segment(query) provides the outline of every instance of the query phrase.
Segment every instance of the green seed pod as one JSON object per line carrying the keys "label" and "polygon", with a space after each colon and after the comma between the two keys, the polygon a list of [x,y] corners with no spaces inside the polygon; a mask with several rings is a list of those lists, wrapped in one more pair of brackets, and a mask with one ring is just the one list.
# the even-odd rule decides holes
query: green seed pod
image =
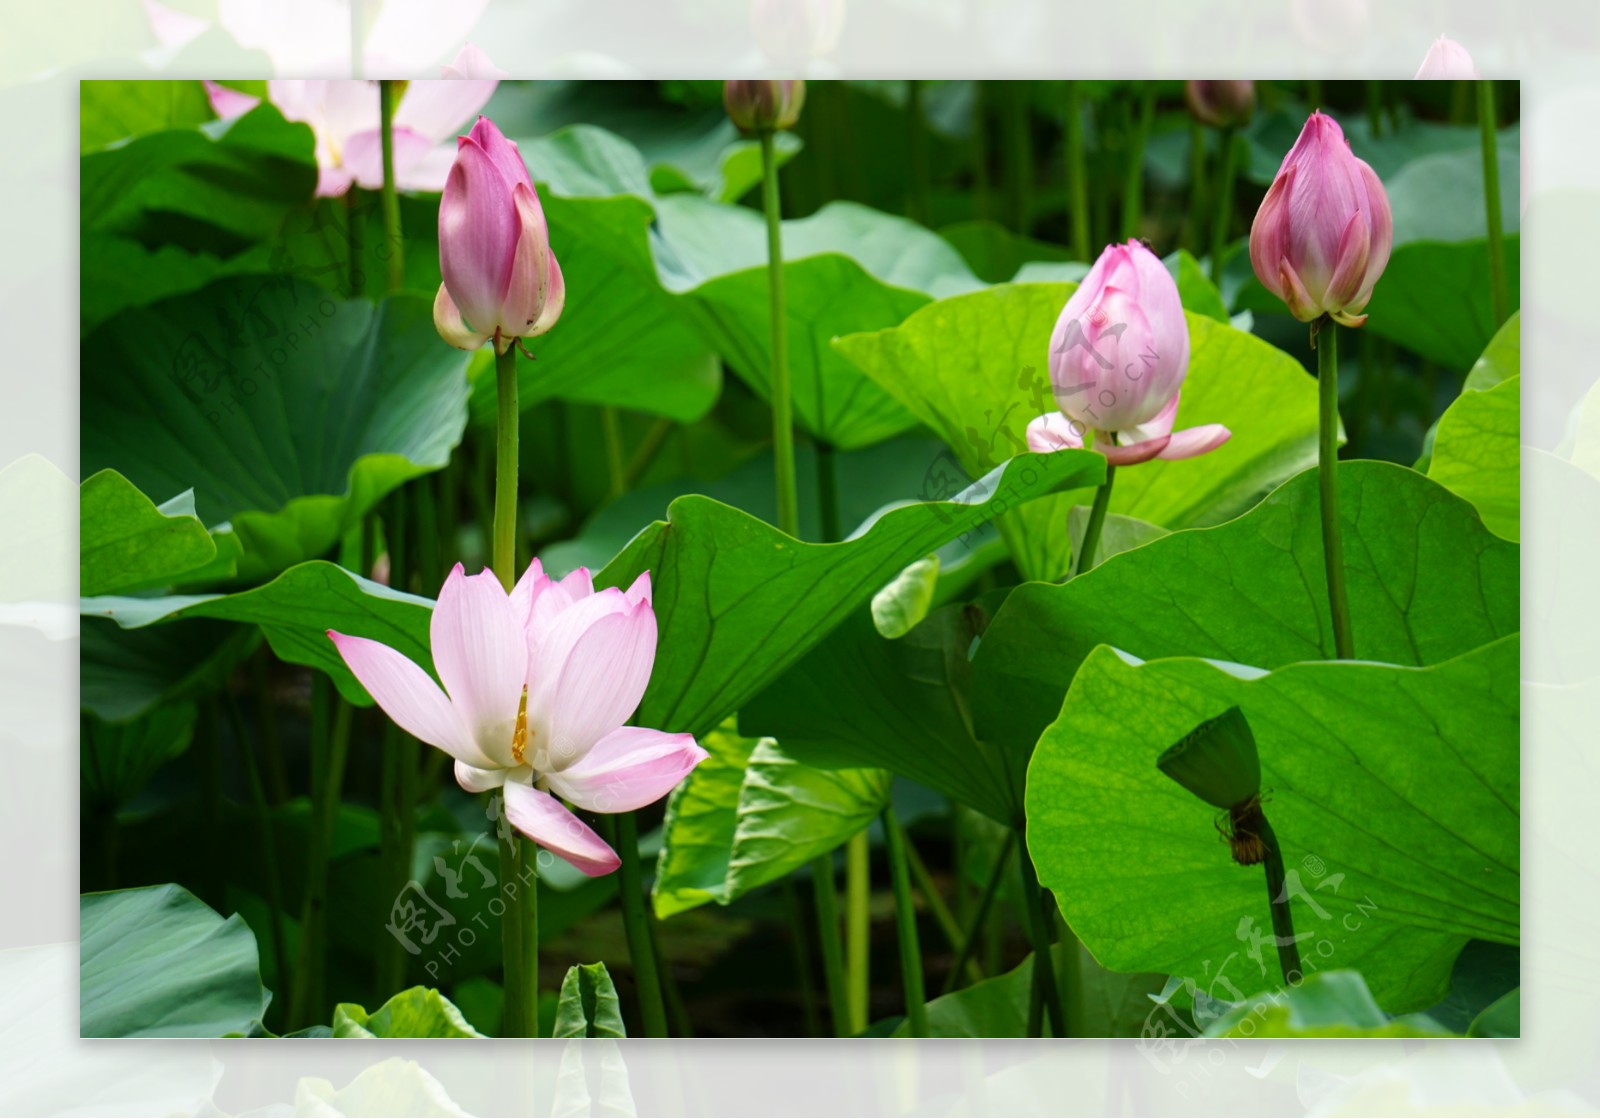
{"label": "green seed pod", "polygon": [[1230,809],[1260,795],[1261,771],[1256,744],[1248,723],[1241,710],[1236,706],[1197,726],[1158,758],[1157,766],[1169,777],[1203,800],[1219,809]]}

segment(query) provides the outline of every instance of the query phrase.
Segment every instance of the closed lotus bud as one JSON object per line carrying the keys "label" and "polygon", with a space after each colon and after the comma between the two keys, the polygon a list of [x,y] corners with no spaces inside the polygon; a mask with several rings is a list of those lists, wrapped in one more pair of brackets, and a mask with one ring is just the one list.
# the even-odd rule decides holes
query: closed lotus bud
{"label": "closed lotus bud", "polygon": [[1384,187],[1369,165],[1353,154],[1336,121],[1320,112],[1313,113],[1283,162],[1253,221],[1250,238],[1250,255],[1256,276],[1301,321],[1310,322],[1326,314],[1346,326],[1360,326],[1374,287],[1389,260],[1393,239],[1392,216]]}
{"label": "closed lotus bud", "polygon": [[563,310],[565,291],[560,267],[549,244],[548,227],[534,186],[517,148],[487,118],[480,116],[468,136],[458,138],[458,150],[442,195],[439,213],[440,266],[443,280],[434,305],[435,326],[447,343],[472,350],[491,340],[502,354],[518,339],[540,335],[553,326]]}
{"label": "closed lotus bud", "polygon": [[1194,117],[1203,124],[1213,127],[1237,127],[1248,123],[1254,112],[1256,103],[1254,81],[1192,81],[1185,82],[1185,97],[1189,108]]}
{"label": "closed lotus bud", "polygon": [[1236,706],[1197,726],[1158,758],[1157,765],[1167,776],[1213,807],[1228,810],[1257,798],[1260,794],[1261,776],[1257,747],[1250,727],[1241,710]]}
{"label": "closed lotus bud", "polygon": [[805,84],[804,80],[729,80],[724,83],[724,102],[729,117],[738,128],[748,133],[790,129],[797,123],[804,102]]}
{"label": "closed lotus bud", "polygon": [[1414,80],[1477,80],[1480,76],[1469,53],[1458,43],[1441,35],[1430,47],[1416,75]]}

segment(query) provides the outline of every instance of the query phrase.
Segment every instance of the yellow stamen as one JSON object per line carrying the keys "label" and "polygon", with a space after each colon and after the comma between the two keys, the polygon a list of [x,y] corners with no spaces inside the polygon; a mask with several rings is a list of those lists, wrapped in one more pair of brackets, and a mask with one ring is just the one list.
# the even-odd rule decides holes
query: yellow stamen
{"label": "yellow stamen", "polygon": [[526,764],[525,759],[525,753],[529,734],[527,723],[527,690],[525,685],[522,693],[513,733],[511,750],[513,758],[518,765]]}

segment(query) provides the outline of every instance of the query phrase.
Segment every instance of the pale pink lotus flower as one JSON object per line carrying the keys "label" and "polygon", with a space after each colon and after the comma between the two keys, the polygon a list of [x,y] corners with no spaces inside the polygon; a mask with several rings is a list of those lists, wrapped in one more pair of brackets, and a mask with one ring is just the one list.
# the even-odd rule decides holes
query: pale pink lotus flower
{"label": "pale pink lotus flower", "polygon": [[1390,257],[1394,228],[1386,190],[1370,166],[1354,155],[1337,122],[1319,111],[1312,113],[1293,147],[1287,154],[1252,223],[1249,245],[1255,275],[1268,290],[1285,302],[1296,319],[1308,323],[1326,314],[1345,326],[1358,327],[1367,319],[1363,312]]}
{"label": "pale pink lotus flower", "polygon": [[491,121],[480,116],[468,136],[458,138],[458,150],[441,199],[438,224],[442,280],[434,306],[435,327],[447,343],[471,351],[492,339],[498,352],[503,354],[517,339],[540,335],[555,325],[564,308],[564,279],[549,240],[549,231],[539,198],[515,143],[506,139]]}
{"label": "pale pink lotus flower", "polygon": [[1029,449],[1038,452],[1083,448],[1088,431],[1097,432],[1093,450],[1104,454],[1111,465],[1129,465],[1155,459],[1182,459],[1210,452],[1232,436],[1223,425],[1213,424],[1172,432],[1190,354],[1188,330],[1176,283],[1162,262],[1141,242],[1107,246],[1065,306],[1052,333],[1049,358],[1052,389],[1059,411],[1040,416],[1027,425]]}
{"label": "pale pink lotus flower", "polygon": [[523,834],[592,877],[610,873],[620,864],[616,853],[557,798],[590,812],[617,813],[635,810],[666,796],[707,754],[691,736],[624,725],[640,703],[653,668],[658,636],[647,572],[626,591],[610,588],[595,592],[589,571],[581,568],[558,581],[548,578],[536,558],[508,596],[491,570],[468,577],[457,563],[441,590],[430,624],[433,665],[443,688],[421,667],[383,642],[327,631],[348,668],[402,730],[455,758],[455,779],[469,793],[502,788],[507,819]]}
{"label": "pale pink lotus flower", "polygon": [[[378,85],[375,81],[274,79],[268,81],[268,100],[289,120],[309,124],[315,137],[319,175],[316,192],[319,197],[343,196],[353,184],[372,191],[382,188],[381,119]],[[444,188],[455,155],[446,143],[486,104],[499,82],[494,78],[452,78],[408,82],[394,113],[394,151],[396,186],[403,191],[438,192]],[[213,108],[222,119],[232,119],[256,107],[259,99],[206,80],[205,85]],[[481,74],[493,68],[481,51],[469,42],[444,72]]]}
{"label": "pale pink lotus flower", "polygon": [[1442,35],[1430,46],[1413,80],[1478,80],[1480,75],[1470,55],[1462,45]]}

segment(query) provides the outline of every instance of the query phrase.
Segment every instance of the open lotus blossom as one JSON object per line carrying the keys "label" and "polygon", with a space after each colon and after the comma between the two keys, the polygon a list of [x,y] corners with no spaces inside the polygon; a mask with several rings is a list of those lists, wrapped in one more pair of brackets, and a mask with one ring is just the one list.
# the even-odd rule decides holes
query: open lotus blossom
{"label": "open lotus blossom", "polygon": [[1320,112],[1313,112],[1284,160],[1253,221],[1249,243],[1252,266],[1263,285],[1285,302],[1296,319],[1308,323],[1326,314],[1345,326],[1358,327],[1367,319],[1362,313],[1389,259],[1393,238],[1392,216],[1384,187],[1369,165],[1354,155],[1337,122]]}
{"label": "open lotus blossom", "polygon": [[1442,35],[1433,42],[1413,80],[1478,80],[1480,75],[1470,55],[1461,44]]}
{"label": "open lotus blossom", "polygon": [[1229,429],[1216,423],[1173,432],[1190,353],[1188,331],[1176,283],[1162,262],[1138,240],[1107,247],[1064,307],[1053,332],[1049,357],[1052,389],[1059,411],[1040,416],[1027,426],[1028,446],[1036,453],[1083,447],[1089,430],[1097,433],[1093,449],[1104,454],[1112,465],[1130,465],[1155,458],[1182,459],[1212,451],[1230,439]]}
{"label": "open lotus blossom", "polygon": [[432,616],[430,632],[434,668],[443,687],[405,655],[381,642],[328,631],[344,662],[381,707],[404,731],[454,757],[456,781],[470,793],[503,787],[506,816],[519,831],[592,877],[611,873],[620,863],[615,851],[556,798],[595,813],[629,812],[662,798],[708,755],[690,736],[625,725],[642,698],[653,667],[657,638],[648,572],[627,589],[594,590],[590,572],[581,568],[558,581],[548,578],[536,559],[508,595],[490,570],[468,577],[459,563],[445,581]]}
{"label": "open lotus blossom", "polygon": [[[344,195],[352,184],[374,191],[382,187],[381,120],[378,86],[373,81],[272,79],[267,82],[268,100],[289,120],[305,123],[313,129],[319,174],[316,194],[323,197]],[[467,43],[452,63],[440,69],[452,80],[408,81],[394,115],[394,154],[396,186],[403,191],[437,192],[444,189],[454,154],[444,142],[454,135],[485,105],[497,86],[492,65],[479,48]],[[207,80],[206,87],[213,109],[224,119],[232,119],[258,106],[259,99]]]}
{"label": "open lotus blossom", "polygon": [[434,305],[435,326],[446,342],[469,351],[492,339],[502,354],[518,339],[539,335],[553,327],[564,309],[565,285],[559,264],[550,245],[548,227],[540,201],[518,148],[488,119],[480,116],[469,134],[458,139],[458,150],[441,198],[438,223],[442,280]]}

